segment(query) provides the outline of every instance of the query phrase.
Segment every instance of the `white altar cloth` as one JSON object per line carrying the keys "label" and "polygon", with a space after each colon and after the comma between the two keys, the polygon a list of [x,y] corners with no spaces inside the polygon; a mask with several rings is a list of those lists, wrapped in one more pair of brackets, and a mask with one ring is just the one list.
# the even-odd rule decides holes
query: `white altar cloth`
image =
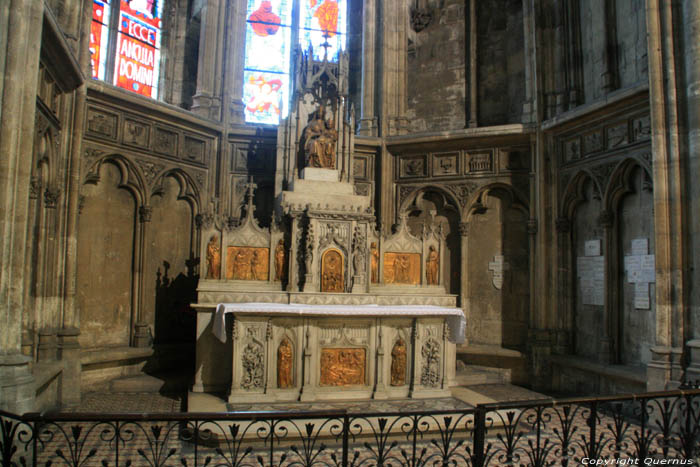
{"label": "white altar cloth", "polygon": [[369,317],[391,316],[396,317],[446,317],[449,330],[449,341],[458,344],[464,343],[465,335],[466,320],[462,309],[458,308],[427,305],[332,305],[304,304],[254,303],[219,303],[216,309],[213,325],[213,333],[222,342],[226,342],[225,313],[268,314],[274,314],[290,316],[316,316],[325,317],[336,316]]}

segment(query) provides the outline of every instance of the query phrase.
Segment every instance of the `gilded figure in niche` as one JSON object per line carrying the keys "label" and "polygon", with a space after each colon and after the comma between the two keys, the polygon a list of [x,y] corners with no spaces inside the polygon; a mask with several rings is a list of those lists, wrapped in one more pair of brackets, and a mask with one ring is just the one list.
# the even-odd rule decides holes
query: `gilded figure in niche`
{"label": "gilded figure in niche", "polygon": [[285,256],[284,243],[283,239],[280,239],[275,249],[275,255],[274,259],[275,263],[275,281],[283,281],[285,274],[284,266],[285,264]]}
{"label": "gilded figure in niche", "polygon": [[321,292],[344,292],[344,265],[343,256],[339,250],[331,249],[324,253],[322,258],[321,279]]}
{"label": "gilded figure in niche", "polygon": [[393,346],[391,354],[392,359],[391,362],[391,386],[402,386],[406,384],[406,366],[407,362],[406,347],[404,340],[399,338]]}
{"label": "gilded figure in niche", "polygon": [[207,264],[207,270],[206,279],[220,279],[221,267],[221,252],[217,235],[212,235],[207,246],[206,254]]}
{"label": "gilded figure in niche", "polygon": [[336,162],[335,153],[336,145],[338,137],[333,118],[330,118],[328,121],[324,120],[325,116],[325,106],[321,105],[310,122],[304,130],[304,140],[305,166],[310,167],[330,169],[335,169]]}
{"label": "gilded figure in niche", "polygon": [[289,338],[285,337],[280,343],[277,354],[277,380],[278,388],[284,389],[293,387],[293,353],[291,344]]}
{"label": "gilded figure in niche", "polygon": [[428,257],[426,261],[426,280],[428,285],[438,285],[438,281],[439,259],[438,253],[435,247],[431,245],[429,249]]}
{"label": "gilded figure in niche", "polygon": [[379,283],[379,251],[376,242],[371,242],[371,283]]}
{"label": "gilded figure in niche", "polygon": [[320,382],[322,386],[337,386],[360,385],[365,384],[365,349],[359,348],[323,348],[321,354],[321,380]]}

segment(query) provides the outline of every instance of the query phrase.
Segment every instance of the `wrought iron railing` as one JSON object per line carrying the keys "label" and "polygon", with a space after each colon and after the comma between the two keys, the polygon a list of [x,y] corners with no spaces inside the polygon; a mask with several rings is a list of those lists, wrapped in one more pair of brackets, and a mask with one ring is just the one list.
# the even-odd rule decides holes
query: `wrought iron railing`
{"label": "wrought iron railing", "polygon": [[700,455],[700,390],[690,390],[623,396],[485,404],[471,409],[451,411],[375,413],[361,414],[344,411],[324,411],[300,413],[276,412],[138,414],[104,414],[32,413],[19,416],[1,411],[0,458],[2,466],[144,466],[159,467],[168,465],[249,467],[256,466],[304,467],[321,466],[513,466],[636,465],[658,465],[663,458],[666,465],[695,465]]}

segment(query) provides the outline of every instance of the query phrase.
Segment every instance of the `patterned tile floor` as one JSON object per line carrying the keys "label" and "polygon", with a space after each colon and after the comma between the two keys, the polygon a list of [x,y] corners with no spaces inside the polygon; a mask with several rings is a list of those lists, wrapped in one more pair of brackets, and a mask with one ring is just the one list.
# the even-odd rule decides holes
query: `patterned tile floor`
{"label": "patterned tile floor", "polygon": [[150,393],[110,393],[95,392],[83,394],[81,405],[68,410],[69,412],[86,413],[153,413],[180,412],[182,408],[183,397],[181,395]]}

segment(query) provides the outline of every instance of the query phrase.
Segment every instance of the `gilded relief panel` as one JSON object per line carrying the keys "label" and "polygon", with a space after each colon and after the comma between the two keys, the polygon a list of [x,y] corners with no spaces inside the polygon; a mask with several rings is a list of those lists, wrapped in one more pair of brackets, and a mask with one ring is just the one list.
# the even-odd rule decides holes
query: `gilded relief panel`
{"label": "gilded relief panel", "polygon": [[340,386],[365,385],[366,353],[364,348],[323,348],[321,352],[321,363],[320,368],[321,378],[320,382],[321,386]]}
{"label": "gilded relief panel", "polygon": [[388,252],[384,254],[384,282],[387,284],[405,284],[418,285],[421,281],[421,255],[418,253],[408,253]]}
{"label": "gilded relief panel", "polygon": [[323,253],[321,271],[321,292],[344,292],[344,260],[343,255],[338,249],[330,249]]}
{"label": "gilded relief panel", "polygon": [[268,280],[269,274],[269,248],[230,246],[227,249],[226,274],[226,279],[233,280],[251,280],[264,281]]}

